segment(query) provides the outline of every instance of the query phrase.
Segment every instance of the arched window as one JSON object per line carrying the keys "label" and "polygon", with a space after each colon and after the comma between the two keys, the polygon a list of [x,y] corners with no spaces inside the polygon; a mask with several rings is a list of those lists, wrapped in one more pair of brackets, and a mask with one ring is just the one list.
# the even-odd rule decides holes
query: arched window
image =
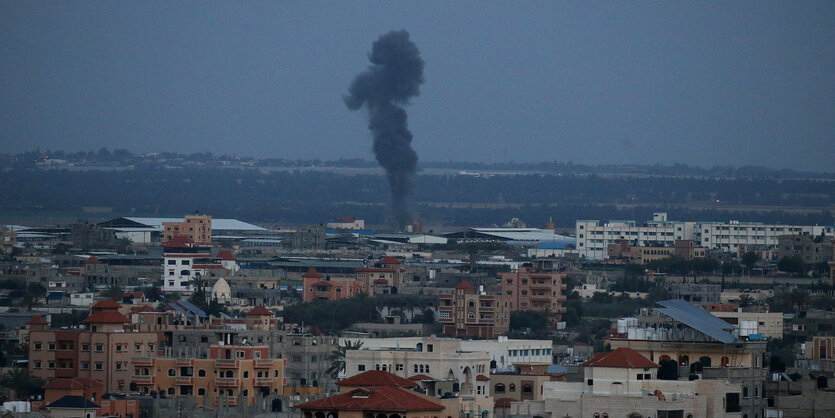
{"label": "arched window", "polygon": [[469,301],[468,304],[469,307],[474,307],[475,305],[474,301]]}
{"label": "arched window", "polygon": [[249,376],[249,371],[244,371],[243,374],[243,378],[248,378]]}
{"label": "arched window", "polygon": [[727,356],[723,356],[721,359],[721,366],[724,367],[729,367],[730,365],[729,359]]}
{"label": "arched window", "polygon": [[699,363],[704,367],[711,367],[711,361],[712,363],[711,357],[707,356],[703,356],[699,358]]}
{"label": "arched window", "polygon": [[206,392],[206,389],[204,388],[199,388],[198,391],[198,395],[201,396],[205,396]]}
{"label": "arched window", "polygon": [[689,366],[690,362],[689,360],[689,356],[685,355],[681,355],[680,357],[679,355],[679,365],[682,366]]}
{"label": "arched window", "polygon": [[175,389],[172,387],[171,386],[168,390],[168,395],[172,395],[172,397],[175,393]]}
{"label": "arched window", "polygon": [[198,377],[205,377],[206,375],[206,371],[204,369],[200,369],[199,371],[198,369]]}
{"label": "arched window", "polygon": [[516,387],[515,384],[511,383],[509,386],[509,390],[510,392],[514,392],[516,391]]}
{"label": "arched window", "polygon": [[670,361],[671,359],[671,357],[667,355],[662,355],[659,359],[659,361]]}
{"label": "arched window", "polygon": [[176,373],[174,368],[168,370],[168,376],[175,376]]}
{"label": "arched window", "polygon": [[231,370],[227,370],[229,371],[226,371],[226,378],[232,378],[233,376],[233,372]]}
{"label": "arched window", "polygon": [[505,391],[506,389],[504,384],[498,383],[500,384],[496,384],[494,388],[494,393],[505,393]]}

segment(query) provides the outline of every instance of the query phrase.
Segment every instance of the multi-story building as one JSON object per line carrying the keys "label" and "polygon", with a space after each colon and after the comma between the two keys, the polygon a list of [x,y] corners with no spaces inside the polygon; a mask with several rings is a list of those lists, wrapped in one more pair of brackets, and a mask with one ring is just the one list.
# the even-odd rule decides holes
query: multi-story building
{"label": "multi-story building", "polygon": [[608,254],[607,259],[612,260],[636,264],[646,264],[653,261],[673,257],[681,258],[686,260],[701,259],[705,258],[707,252],[706,248],[695,246],[693,240],[675,240],[672,246],[668,247],[664,246],[632,246],[629,241],[624,239],[608,245]]}
{"label": "multi-story building", "polygon": [[611,352],[600,353],[584,364],[583,380],[579,382],[549,381],[542,383],[542,401],[526,400],[519,402],[511,402],[505,413],[511,416],[541,416],[560,417],[565,416],[588,417],[718,417],[737,418],[741,416],[739,403],[740,385],[721,380],[662,380],[657,377],[659,365],[634,350],[627,348],[618,348]]}
{"label": "multi-story building", "polygon": [[162,244],[166,245],[176,237],[185,237],[198,245],[207,246],[212,244],[212,217],[209,215],[196,215],[186,215],[183,221],[170,221],[162,223],[163,234],[162,239]]}
{"label": "multi-story building", "polygon": [[741,386],[741,390],[725,400],[739,407],[734,410],[750,417],[764,417],[767,402],[764,391],[767,369],[764,365],[767,342],[763,340],[755,341],[738,338],[738,328],[683,300],[668,300],[657,303],[662,307],[652,309],[644,308],[638,318],[634,318],[618,322],[618,329],[614,330],[604,340],[612,349],[629,348],[663,367],[669,364],[673,365],[671,373],[675,376],[686,376],[701,380],[724,380]]}
{"label": "multi-story building", "polygon": [[468,396],[489,397],[488,385],[484,378],[489,374],[491,358],[488,352],[462,351],[460,340],[443,338],[423,338],[412,346],[395,348],[348,350],[345,357],[345,375],[350,377],[366,371],[377,370],[386,371],[403,378],[419,374],[426,375],[437,381],[452,381],[456,383],[457,393]]}
{"label": "multi-story building", "polygon": [[163,246],[163,291],[168,292],[190,292],[194,290],[194,282],[212,277],[229,273],[220,261],[213,258],[209,247],[200,246],[186,237],[177,235]]}
{"label": "multi-story building", "polygon": [[800,256],[806,264],[817,264],[832,261],[833,247],[832,237],[828,237],[823,235],[814,236],[807,234],[801,234],[799,235],[784,235],[778,236],[778,258],[781,259],[785,257]]}
{"label": "multi-story building", "polygon": [[[501,336],[496,339],[476,339],[460,340],[460,350],[467,352],[487,352],[490,356],[490,369],[506,369],[513,365],[530,364],[551,364],[553,359],[552,354],[552,340],[511,339]],[[414,347],[419,343],[424,342],[425,337],[393,337],[389,338],[344,338],[341,342],[349,341],[362,343],[362,348],[371,350],[380,349],[396,349],[400,347]]]}
{"label": "multi-story building", "polygon": [[728,222],[713,222],[667,221],[667,213],[655,213],[652,220],[640,225],[635,220],[621,221],[613,220],[602,224],[596,220],[576,220],[575,230],[578,253],[590,260],[602,260],[606,258],[609,244],[613,244],[618,240],[625,240],[636,246],[674,247],[675,240],[693,240],[696,246],[720,250],[737,254],[740,246],[751,246],[764,245],[774,247],[778,244],[777,238],[781,235],[806,233],[816,236],[823,234],[832,237],[833,227],[813,226],[800,226],[777,224],[747,223],[732,220]]}
{"label": "multi-story building", "polygon": [[748,336],[752,334],[758,334],[765,338],[783,339],[783,312],[751,311],[739,309],[731,310],[711,309],[708,305],[708,311],[713,315],[729,323],[738,327],[740,331],[740,336]]}
{"label": "multi-story building", "polygon": [[353,297],[366,291],[366,281],[357,279],[356,275],[331,275],[323,276],[312,267],[303,276],[303,302],[310,302],[316,300],[339,300]]}
{"label": "multi-story building", "polygon": [[503,294],[493,295],[478,292],[467,280],[463,280],[456,286],[453,295],[439,295],[438,321],[443,325],[444,334],[455,336],[469,336],[485,338],[495,338],[509,331],[509,298]]}
{"label": "multi-story building", "polygon": [[405,282],[404,278],[406,273],[406,269],[402,261],[394,257],[384,257],[372,267],[355,268],[355,273],[357,281],[363,282],[365,287],[365,293],[369,296],[373,296],[381,294],[396,294],[403,286]]}
{"label": "multi-story building", "polygon": [[548,312],[552,322],[558,322],[565,311],[563,304],[566,298],[563,293],[567,286],[563,282],[566,274],[554,273],[537,273],[532,267],[523,266],[511,273],[499,273],[501,294],[508,298],[510,311],[530,310]]}
{"label": "multi-story building", "polygon": [[31,375],[50,380],[54,378],[85,378],[98,380],[103,384],[106,392],[123,392],[129,389],[131,370],[131,358],[135,356],[156,356],[159,347],[157,332],[134,332],[127,317],[118,312],[120,305],[110,300],[105,300],[92,305],[92,313],[83,322],[87,329],[49,329],[49,325],[42,317],[36,316],[28,323],[29,355],[29,371]]}
{"label": "multi-story building", "polygon": [[208,358],[133,357],[132,386],[137,390],[146,394],[153,392],[160,393],[167,397],[182,396],[192,396],[196,398],[197,405],[214,408],[225,406],[253,405],[259,395],[275,395],[282,394],[285,381],[284,368],[286,360],[269,358],[269,348],[265,346],[215,345],[210,347]]}

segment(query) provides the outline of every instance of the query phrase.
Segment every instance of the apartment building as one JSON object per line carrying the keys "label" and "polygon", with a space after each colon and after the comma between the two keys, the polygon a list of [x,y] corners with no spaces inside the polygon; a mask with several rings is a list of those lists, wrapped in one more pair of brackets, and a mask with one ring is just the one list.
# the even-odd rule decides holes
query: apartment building
{"label": "apartment building", "polygon": [[566,274],[554,273],[540,273],[535,271],[533,267],[523,266],[511,273],[499,273],[501,293],[508,299],[510,311],[531,310],[546,312],[550,313],[550,320],[554,323],[558,322],[565,311],[563,303],[566,299],[564,293],[566,286],[563,282]]}
{"label": "apartment building", "polygon": [[503,294],[489,295],[479,291],[466,280],[462,280],[455,288],[453,294],[439,296],[438,320],[443,326],[443,331],[445,335],[465,337],[495,338],[509,331],[509,298]]}
{"label": "apartment building", "polygon": [[265,346],[215,345],[210,347],[208,358],[133,357],[132,385],[136,390],[146,394],[154,392],[166,397],[185,396],[195,396],[197,405],[214,408],[225,406],[252,405],[262,396],[282,394],[285,382],[284,369],[287,360],[269,358],[269,348]]}
{"label": "apartment building", "polygon": [[366,281],[357,279],[356,275],[330,275],[325,276],[321,274],[314,268],[310,267],[308,271],[302,276],[303,280],[303,302],[310,302],[316,300],[337,300],[350,298],[366,291]]}
{"label": "apartment building", "polygon": [[209,215],[198,215],[186,215],[183,221],[171,221],[162,223],[163,234],[162,237],[162,244],[166,245],[176,237],[185,237],[192,241],[197,245],[208,246],[212,244],[212,217]]}
{"label": "apartment building", "polygon": [[491,358],[488,352],[465,351],[461,349],[461,340],[444,338],[422,338],[413,345],[391,348],[348,350],[345,357],[345,373],[347,378],[368,371],[385,371],[404,378],[420,374],[428,376],[435,381],[453,381],[458,393],[463,396],[474,396],[483,398],[489,396],[489,382],[482,380],[489,374]]}
{"label": "apartment building", "polygon": [[554,412],[558,411],[560,416],[593,417],[713,417],[740,418],[739,396],[740,385],[721,380],[661,380],[657,378],[657,371],[660,366],[634,350],[627,348],[619,348],[607,353],[600,353],[584,364],[582,382],[548,381],[542,383],[542,401],[511,402],[506,413],[510,416],[524,415],[557,416]]}
{"label": "apartment building", "polygon": [[832,260],[833,248],[833,238],[825,236],[814,236],[806,234],[800,235],[784,235],[778,236],[778,260],[785,257],[800,256],[806,264],[815,264],[828,262]]}
{"label": "apartment building", "polygon": [[226,274],[227,270],[221,262],[214,260],[209,247],[201,246],[184,236],[176,236],[163,246],[163,273],[162,277],[163,283],[163,291],[168,292],[192,292],[195,280]]}
{"label": "apartment building", "polygon": [[103,383],[105,392],[123,392],[128,390],[131,376],[131,358],[135,356],[155,357],[159,346],[157,332],[134,332],[127,317],[118,312],[120,305],[110,300],[105,300],[92,305],[92,314],[82,322],[88,329],[49,329],[49,323],[39,316],[34,316],[27,325],[29,332],[29,371],[31,375],[48,380],[56,378],[79,378],[94,379]]}
{"label": "apartment building", "polygon": [[733,220],[726,222],[710,222],[668,221],[666,212],[653,213],[653,220],[640,224],[633,220],[612,220],[606,223],[595,220],[577,220],[575,226],[575,234],[577,241],[577,252],[589,260],[602,260],[606,258],[609,246],[619,240],[626,240],[635,246],[674,247],[676,240],[693,240],[696,246],[712,249],[719,249],[726,252],[737,253],[741,247],[752,247],[760,245],[777,247],[779,235],[796,234],[824,235],[833,236],[833,228],[821,226],[800,226],[779,224],[746,223]]}
{"label": "apartment building", "polygon": [[616,261],[633,264],[646,264],[653,261],[667,258],[676,257],[687,260],[700,259],[704,259],[708,249],[701,247],[697,247],[692,240],[675,240],[672,246],[668,247],[662,246],[634,246],[624,239],[608,245],[607,254],[607,258],[611,261]]}

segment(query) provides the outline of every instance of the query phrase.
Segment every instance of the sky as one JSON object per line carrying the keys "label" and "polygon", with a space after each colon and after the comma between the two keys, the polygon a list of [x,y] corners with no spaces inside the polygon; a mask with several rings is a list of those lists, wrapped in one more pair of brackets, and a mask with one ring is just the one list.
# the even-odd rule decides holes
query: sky
{"label": "sky", "polygon": [[40,149],[86,150],[126,148],[134,152],[211,152],[217,154],[298,159],[373,158],[365,114],[348,110],[342,100],[352,79],[367,67],[371,43],[387,31],[407,29],[425,61],[425,84],[408,109],[414,147],[422,161],[538,162],[553,161],[598,164],[762,165],[767,167],[833,171],[835,140],[835,2],[797,1],[676,2],[493,1],[471,2],[424,1],[286,2],[176,1],[0,1],[0,153]]}

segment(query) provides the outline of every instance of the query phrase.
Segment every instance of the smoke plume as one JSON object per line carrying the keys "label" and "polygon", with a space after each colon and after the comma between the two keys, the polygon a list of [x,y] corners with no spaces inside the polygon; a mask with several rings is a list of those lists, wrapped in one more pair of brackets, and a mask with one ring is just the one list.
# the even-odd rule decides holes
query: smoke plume
{"label": "smoke plume", "polygon": [[411,145],[412,135],[408,128],[407,115],[402,105],[407,105],[412,97],[419,95],[419,87],[424,82],[423,73],[424,63],[416,46],[409,38],[409,33],[403,30],[391,32],[381,36],[373,43],[369,58],[371,65],[354,79],[344,100],[349,109],[356,110],[366,106],[369,116],[369,127],[374,139],[373,150],[379,165],[384,168],[391,188],[393,216],[401,228],[412,220],[406,200],[412,189],[412,176],[416,169],[418,157]]}

